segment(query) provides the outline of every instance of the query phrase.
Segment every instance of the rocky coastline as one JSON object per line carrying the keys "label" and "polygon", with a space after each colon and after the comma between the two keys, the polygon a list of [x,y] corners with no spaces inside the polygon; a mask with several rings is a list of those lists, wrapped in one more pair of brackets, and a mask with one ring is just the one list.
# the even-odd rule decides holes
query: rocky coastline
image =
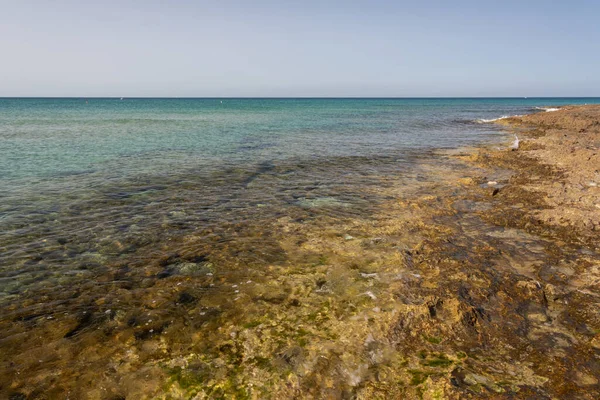
{"label": "rocky coastline", "polygon": [[[339,202],[312,202],[261,226],[230,227],[237,232],[246,228],[254,241],[225,241],[190,235],[168,245],[169,257],[137,259],[138,269],[115,264],[73,296],[51,303],[52,293],[34,313],[27,308],[35,299],[11,303],[0,328],[12,334],[2,341],[3,351],[0,393],[8,398],[165,399],[245,398],[394,399],[600,399],[600,106],[577,106],[496,121],[507,133],[505,143],[450,151],[438,150],[421,159],[412,179],[381,179],[380,198],[389,199],[366,215],[311,218],[310,207],[347,207]],[[257,250],[269,247],[271,256],[257,261]],[[71,310],[75,301],[86,306],[83,312]],[[519,139],[519,148],[510,148],[515,134]]]}

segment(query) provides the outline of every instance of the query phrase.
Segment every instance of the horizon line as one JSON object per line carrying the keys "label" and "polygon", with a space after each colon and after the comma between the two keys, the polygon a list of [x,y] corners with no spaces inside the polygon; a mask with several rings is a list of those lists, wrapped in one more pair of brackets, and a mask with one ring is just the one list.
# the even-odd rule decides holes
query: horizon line
{"label": "horizon line", "polygon": [[0,99],[551,99],[562,98],[567,99],[571,98],[586,99],[600,99],[600,96],[0,96]]}

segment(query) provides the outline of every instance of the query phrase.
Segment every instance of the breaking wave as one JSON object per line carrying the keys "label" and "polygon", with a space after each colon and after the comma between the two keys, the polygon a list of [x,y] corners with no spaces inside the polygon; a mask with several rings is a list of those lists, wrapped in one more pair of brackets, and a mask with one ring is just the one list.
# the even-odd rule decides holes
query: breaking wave
{"label": "breaking wave", "polygon": [[510,118],[516,117],[520,117],[523,115],[511,115],[509,116],[507,115],[496,118],[488,119],[478,119],[474,122],[481,123],[489,123],[505,119]]}

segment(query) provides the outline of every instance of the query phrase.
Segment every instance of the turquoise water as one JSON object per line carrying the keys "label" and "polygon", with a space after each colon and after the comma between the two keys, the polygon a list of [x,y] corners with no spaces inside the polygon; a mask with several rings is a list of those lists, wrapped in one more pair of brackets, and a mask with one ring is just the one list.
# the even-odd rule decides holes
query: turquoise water
{"label": "turquoise water", "polygon": [[[273,372],[270,359],[289,358],[283,350],[295,343],[331,347],[347,326],[358,307],[367,307],[378,285],[388,284],[351,276],[372,277],[389,266],[379,264],[379,249],[394,250],[404,237],[422,233],[400,231],[402,224],[372,231],[365,240],[353,240],[367,227],[389,219],[385,205],[394,204],[406,194],[431,195],[438,178],[430,172],[450,161],[436,150],[488,142],[507,147],[513,140],[496,126],[480,121],[511,115],[545,111],[539,108],[573,104],[600,103],[600,99],[528,99],[0,99],[0,398],[151,398],[174,383],[193,391],[208,384],[215,395],[248,386],[238,378]],[[256,328],[264,336],[255,342],[234,339],[238,333],[247,334]],[[239,358],[239,343],[251,343],[241,355],[262,348],[265,352]],[[340,385],[346,385],[344,375],[323,373]],[[339,242],[347,243],[353,251],[345,253]],[[467,167],[454,165],[441,171]],[[172,398],[191,398],[191,393]]]}
{"label": "turquoise water", "polygon": [[[497,128],[477,120],[541,111],[537,107],[600,102],[590,98],[464,99],[0,99],[0,249],[0,293],[12,298],[34,283],[43,284],[53,272],[85,265],[104,251],[102,243],[128,238],[133,243],[120,251],[110,251],[93,265],[105,266],[122,257],[195,230],[284,215],[294,208],[315,204],[345,205],[326,209],[332,213],[364,212],[361,208],[378,200],[365,194],[381,183],[371,175],[394,176],[410,171],[412,160],[433,148],[449,148],[491,140],[505,140]],[[70,250],[54,248],[57,241],[74,244]]]}
{"label": "turquoise water", "polygon": [[476,120],[530,112],[537,106],[590,103],[599,99],[122,99],[0,99],[0,132],[2,139],[0,163],[2,190],[12,190],[21,184],[73,175],[94,175],[89,178],[115,179],[143,174],[166,175],[191,168],[201,170],[258,163],[266,160],[313,159],[341,156],[368,156],[394,153],[405,148],[451,147],[473,142],[490,132],[489,128],[468,123]]}

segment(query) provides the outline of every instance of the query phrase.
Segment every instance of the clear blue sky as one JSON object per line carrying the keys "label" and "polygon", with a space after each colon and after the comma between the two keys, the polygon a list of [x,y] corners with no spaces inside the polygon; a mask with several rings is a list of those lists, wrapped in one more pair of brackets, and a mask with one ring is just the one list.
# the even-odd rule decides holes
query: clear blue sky
{"label": "clear blue sky", "polygon": [[222,1],[156,1],[96,1],[0,0],[0,96],[440,96],[600,96],[600,0],[446,1]]}

